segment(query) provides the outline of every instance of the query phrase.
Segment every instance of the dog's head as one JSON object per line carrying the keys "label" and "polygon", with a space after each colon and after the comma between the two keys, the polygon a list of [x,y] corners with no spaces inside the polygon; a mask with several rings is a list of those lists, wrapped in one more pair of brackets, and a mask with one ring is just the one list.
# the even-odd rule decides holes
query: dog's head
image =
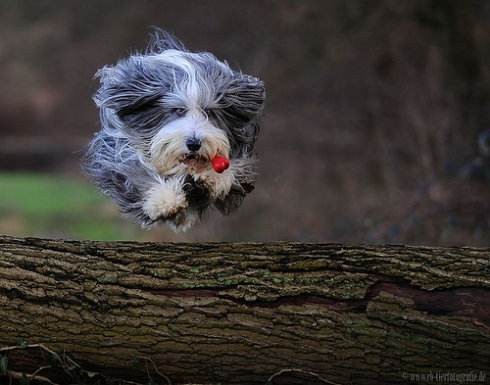
{"label": "dog's head", "polygon": [[162,31],[156,31],[146,52],[133,55],[110,67],[105,67],[98,72],[101,86],[94,98],[101,111],[101,116],[106,126],[124,132],[143,159],[151,164],[163,175],[172,175],[178,168],[191,162],[208,161],[217,155],[233,158],[248,156],[252,152],[258,131],[257,119],[263,108],[265,93],[264,84],[256,78],[233,70],[224,62],[207,52],[191,53],[174,37]]}

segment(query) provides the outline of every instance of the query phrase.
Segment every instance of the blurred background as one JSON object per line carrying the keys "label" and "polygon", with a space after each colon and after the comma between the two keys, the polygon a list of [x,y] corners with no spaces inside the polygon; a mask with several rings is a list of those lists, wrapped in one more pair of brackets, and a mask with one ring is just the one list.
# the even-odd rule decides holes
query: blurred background
{"label": "blurred background", "polygon": [[[0,233],[20,236],[175,241],[268,241],[281,240],[490,246],[490,2],[475,0],[300,0],[185,0],[169,1],[77,0],[1,0],[0,13]],[[235,67],[264,79],[269,94],[258,147],[260,174],[256,188],[236,214],[223,218],[217,211],[208,213],[203,222],[184,234],[175,234],[164,227],[146,232],[119,217],[115,205],[96,191],[81,174],[79,162],[85,145],[99,127],[97,110],[90,98],[98,86],[93,76],[97,69],[145,47],[152,24],[176,34],[192,50],[212,52]]]}

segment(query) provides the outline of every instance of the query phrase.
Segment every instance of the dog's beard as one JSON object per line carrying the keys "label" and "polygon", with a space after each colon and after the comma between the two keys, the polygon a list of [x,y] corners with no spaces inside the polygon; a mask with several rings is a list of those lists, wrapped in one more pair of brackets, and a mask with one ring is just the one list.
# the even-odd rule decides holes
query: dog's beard
{"label": "dog's beard", "polygon": [[[156,135],[151,140],[149,153],[151,163],[161,176],[168,176],[185,173],[192,174],[198,174],[211,168],[211,159],[217,155],[229,157],[230,149],[230,143],[226,134],[224,131],[214,126],[206,117],[197,114],[188,113],[186,116],[175,120],[162,127]],[[201,146],[199,150],[194,152],[189,151],[186,145],[186,141],[192,137],[197,137],[201,142]]]}

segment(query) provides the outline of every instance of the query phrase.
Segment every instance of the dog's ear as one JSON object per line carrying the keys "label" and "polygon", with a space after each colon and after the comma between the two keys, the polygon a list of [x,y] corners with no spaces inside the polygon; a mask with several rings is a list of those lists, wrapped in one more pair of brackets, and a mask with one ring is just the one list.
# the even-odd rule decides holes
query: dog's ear
{"label": "dog's ear", "polygon": [[137,58],[131,58],[120,61],[116,66],[107,66],[99,70],[96,75],[100,80],[100,87],[93,97],[96,104],[99,108],[108,108],[114,110],[120,119],[125,121],[133,115],[145,113],[158,106],[158,101],[161,97],[162,91],[167,85],[163,78],[151,79],[155,74],[147,70],[142,62]]}
{"label": "dog's ear", "polygon": [[222,92],[222,96],[219,101],[220,107],[230,128],[233,138],[232,144],[234,156],[239,156],[248,155],[252,153],[257,136],[259,132],[259,119],[260,115],[263,110],[266,95],[264,83],[260,80],[252,76],[241,74],[236,75],[227,85]]}
{"label": "dog's ear", "polygon": [[249,122],[262,112],[265,100],[265,87],[262,81],[252,76],[239,73],[238,72],[222,91],[222,94],[219,102],[220,106],[225,112],[229,116],[245,123]]}
{"label": "dog's ear", "polygon": [[166,50],[173,49],[181,51],[187,51],[183,43],[171,34],[157,27],[153,27],[150,36],[150,40],[146,52],[148,54],[160,54]]}

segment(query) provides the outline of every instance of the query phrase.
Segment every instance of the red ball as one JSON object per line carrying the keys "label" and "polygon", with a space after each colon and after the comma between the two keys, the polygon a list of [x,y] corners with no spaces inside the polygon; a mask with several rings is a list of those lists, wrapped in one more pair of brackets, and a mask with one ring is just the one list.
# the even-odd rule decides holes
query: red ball
{"label": "red ball", "polygon": [[211,161],[213,169],[218,173],[221,173],[228,169],[230,164],[229,160],[225,157],[217,155]]}

